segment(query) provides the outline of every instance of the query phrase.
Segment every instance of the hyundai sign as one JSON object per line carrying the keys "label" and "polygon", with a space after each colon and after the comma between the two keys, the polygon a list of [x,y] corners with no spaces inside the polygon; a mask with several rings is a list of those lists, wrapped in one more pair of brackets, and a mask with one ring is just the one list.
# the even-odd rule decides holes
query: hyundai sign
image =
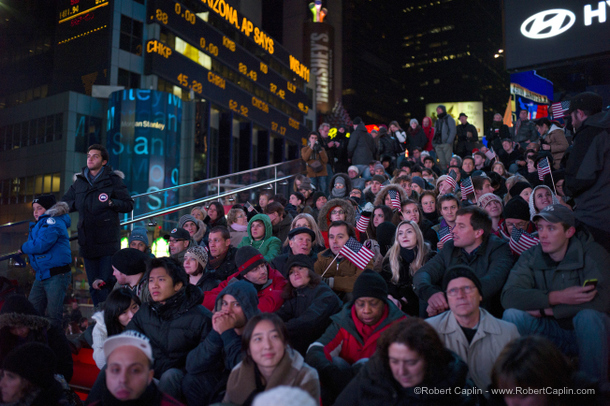
{"label": "hyundai sign", "polygon": [[597,2],[569,0],[505,0],[505,29],[506,69],[521,69],[539,67],[553,63],[579,58],[587,57],[610,51],[610,19],[610,0]]}

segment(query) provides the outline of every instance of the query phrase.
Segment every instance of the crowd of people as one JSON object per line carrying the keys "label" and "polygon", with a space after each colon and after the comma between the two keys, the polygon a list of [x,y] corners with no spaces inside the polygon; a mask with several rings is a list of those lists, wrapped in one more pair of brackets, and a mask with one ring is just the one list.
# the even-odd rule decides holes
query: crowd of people
{"label": "crowd of people", "polygon": [[21,251],[28,255],[37,277],[28,299],[18,295],[9,297],[0,311],[1,405],[78,405],[68,386],[73,371],[69,345],[59,326],[70,263],[68,237],[69,211],[79,211],[78,236],[96,309],[88,338],[99,373],[85,403],[93,405],[207,405],[217,403],[232,405],[548,405],[603,404],[607,403],[610,329],[610,234],[603,223],[610,220],[610,160],[610,116],[598,95],[584,92],[570,101],[571,133],[547,118],[530,121],[524,113],[510,130],[497,114],[482,146],[476,129],[462,113],[458,123],[439,105],[436,119],[412,120],[406,132],[396,121],[370,134],[361,119],[355,119],[353,132],[342,126],[331,139],[328,123],[311,132],[300,153],[305,167],[286,196],[263,189],[252,203],[234,205],[226,214],[222,203],[193,207],[167,235],[169,255],[154,257],[145,227],[131,230],[128,248],[120,249],[118,215],[134,206],[118,173],[108,166],[108,153],[101,144],[89,147],[87,165],[60,203],[52,196],[38,196],[33,203],[35,221]]}

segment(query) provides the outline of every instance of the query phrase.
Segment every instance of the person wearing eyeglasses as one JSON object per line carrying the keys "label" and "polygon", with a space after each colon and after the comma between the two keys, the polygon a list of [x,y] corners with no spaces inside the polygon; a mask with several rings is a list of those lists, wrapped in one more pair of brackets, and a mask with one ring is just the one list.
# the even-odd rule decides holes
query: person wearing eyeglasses
{"label": "person wearing eyeglasses", "polygon": [[448,311],[426,320],[438,333],[441,340],[447,348],[454,352],[467,363],[469,370],[469,376],[474,382],[476,387],[482,389],[485,395],[485,390],[491,383],[491,372],[495,361],[506,344],[520,336],[515,325],[496,318],[479,306],[483,299],[481,282],[470,267],[462,265],[457,265],[447,270],[443,280],[443,287],[449,306]]}

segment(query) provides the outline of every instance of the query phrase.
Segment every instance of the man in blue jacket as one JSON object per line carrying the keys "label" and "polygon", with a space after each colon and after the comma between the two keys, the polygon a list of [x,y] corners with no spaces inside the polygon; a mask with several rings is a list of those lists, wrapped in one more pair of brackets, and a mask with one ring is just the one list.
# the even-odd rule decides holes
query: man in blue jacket
{"label": "man in blue jacket", "polygon": [[95,143],[88,148],[87,159],[87,166],[83,168],[82,172],[75,175],[74,182],[62,200],[68,204],[70,212],[79,211],[78,232],[78,240],[80,248],[80,254],[83,258],[94,307],[105,301],[115,282],[112,273],[111,261],[112,255],[120,249],[120,228],[119,213],[129,213],[133,208],[134,202],[122,181],[123,173],[113,170],[107,165],[109,158],[108,152],[104,146]]}
{"label": "man in blue jacket", "polygon": [[40,315],[45,315],[45,311],[54,326],[61,329],[63,316],[63,303],[67,289],[71,280],[71,253],[67,229],[71,226],[71,220],[68,214],[68,205],[63,202],[57,203],[54,194],[36,196],[32,203],[35,222],[30,223],[30,231],[27,242],[22,245],[20,252],[28,254],[30,264],[37,274],[29,296],[29,300]]}

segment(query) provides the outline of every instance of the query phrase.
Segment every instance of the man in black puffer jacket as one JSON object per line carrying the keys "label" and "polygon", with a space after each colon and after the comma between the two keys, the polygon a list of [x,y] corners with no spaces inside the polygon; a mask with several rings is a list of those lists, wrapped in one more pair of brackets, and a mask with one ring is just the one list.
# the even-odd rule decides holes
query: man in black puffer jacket
{"label": "man in black puffer jacket", "polygon": [[124,174],[119,171],[115,171],[108,165],[109,155],[105,147],[95,143],[88,148],[87,157],[87,166],[79,173],[74,176],[74,182],[61,200],[68,204],[70,212],[79,211],[78,228],[78,241],[80,249],[80,255],[83,257],[92,299],[95,306],[105,301],[116,280],[112,276],[111,258],[113,254],[120,250],[120,228],[119,213],[128,213],[132,211],[134,202],[122,180]]}
{"label": "man in black puffer jacket", "polygon": [[189,284],[188,276],[180,264],[173,259],[165,257],[153,259],[148,265],[147,276],[149,282],[148,287],[151,294],[151,301],[144,303],[128,325],[127,329],[135,330],[149,337],[153,351],[155,376],[159,381],[159,389],[177,399],[182,399],[181,384],[185,374],[186,356],[204,340],[212,328],[211,313],[201,305],[203,298],[201,290],[195,286]]}

